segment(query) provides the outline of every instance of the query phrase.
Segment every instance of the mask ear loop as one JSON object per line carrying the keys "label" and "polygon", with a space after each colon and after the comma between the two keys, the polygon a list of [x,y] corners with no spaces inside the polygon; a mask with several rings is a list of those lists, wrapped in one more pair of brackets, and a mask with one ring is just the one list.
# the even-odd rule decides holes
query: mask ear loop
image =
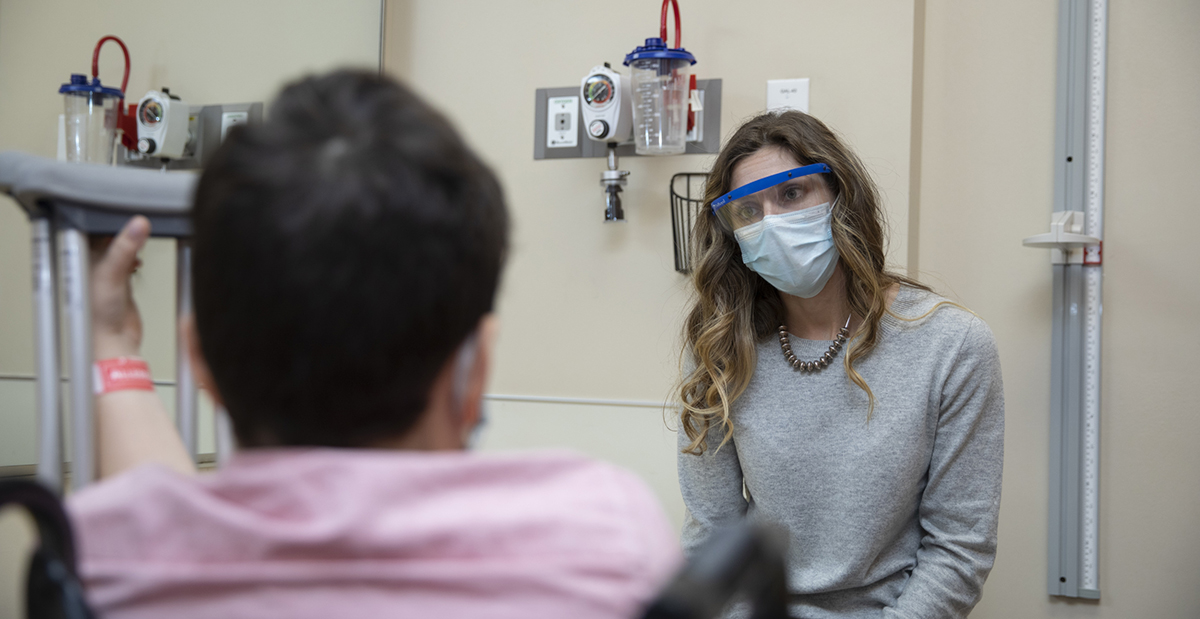
{"label": "mask ear loop", "polygon": [[478,332],[474,330],[464,341],[457,351],[455,365],[455,373],[452,385],[452,395],[455,408],[461,411],[465,404],[465,399],[470,377],[471,368],[475,361],[478,350]]}
{"label": "mask ear loop", "polygon": [[[475,362],[478,352],[479,334],[477,329],[467,337],[459,348],[455,363],[455,373],[452,384],[452,393],[453,405],[461,418],[465,413],[467,391],[469,384],[471,369]],[[479,419],[466,438],[465,447],[471,450],[477,442],[482,429],[486,422],[486,413],[481,400]]]}

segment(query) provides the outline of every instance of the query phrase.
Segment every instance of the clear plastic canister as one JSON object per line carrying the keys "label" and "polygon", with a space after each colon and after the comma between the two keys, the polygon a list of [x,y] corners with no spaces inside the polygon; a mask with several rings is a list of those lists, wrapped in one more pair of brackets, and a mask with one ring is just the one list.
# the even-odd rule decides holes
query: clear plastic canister
{"label": "clear plastic canister", "polygon": [[646,45],[637,47],[624,61],[631,69],[633,128],[636,153],[640,155],[673,155],[685,152],[689,100],[690,68],[695,62],[693,55],[681,48],[669,49],[661,38],[646,39]]}
{"label": "clear plastic canister", "polygon": [[88,85],[84,75],[72,75],[71,83],[63,85],[60,91],[64,99],[66,155],[67,161],[109,164],[113,162],[118,105],[121,100],[119,96],[120,91],[102,86],[97,79]]}
{"label": "clear plastic canister", "polygon": [[688,109],[690,64],[686,60],[676,59],[644,59],[631,62],[633,95],[632,99],[635,147],[637,153],[641,155],[670,155],[684,153],[686,144],[687,114]]}

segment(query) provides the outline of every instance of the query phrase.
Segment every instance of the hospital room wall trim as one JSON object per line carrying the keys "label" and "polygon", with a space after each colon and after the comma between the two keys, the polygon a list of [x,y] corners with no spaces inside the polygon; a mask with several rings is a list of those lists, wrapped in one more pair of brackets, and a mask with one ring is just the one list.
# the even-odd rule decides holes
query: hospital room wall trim
{"label": "hospital room wall trim", "polygon": [[920,197],[921,175],[921,152],[924,106],[924,84],[926,0],[913,0],[912,99],[910,125],[909,184],[907,258],[906,265],[907,275],[912,278],[920,279]]}
{"label": "hospital room wall trim", "polygon": [[388,4],[387,0],[379,0],[378,59],[378,70],[381,75],[384,73],[384,68],[386,53],[387,12],[387,8]]}

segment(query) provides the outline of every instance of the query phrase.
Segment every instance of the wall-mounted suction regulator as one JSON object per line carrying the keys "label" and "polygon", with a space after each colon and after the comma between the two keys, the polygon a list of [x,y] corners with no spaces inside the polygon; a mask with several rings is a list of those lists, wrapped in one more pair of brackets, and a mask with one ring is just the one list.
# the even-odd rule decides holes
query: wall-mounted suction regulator
{"label": "wall-mounted suction regulator", "polygon": [[628,77],[612,69],[606,62],[603,66],[594,67],[581,83],[581,94],[584,129],[587,136],[592,140],[611,143],[621,143],[629,141],[632,137],[632,113],[629,96]]}
{"label": "wall-mounted suction regulator", "polygon": [[169,90],[165,88],[161,91],[150,91],[139,102],[137,112],[138,151],[144,155],[152,157],[176,159],[184,157],[186,148],[191,140],[189,128],[189,105],[178,97],[170,94]]}
{"label": "wall-mounted suction regulator", "polygon": [[632,135],[632,112],[630,103],[628,78],[612,69],[609,63],[592,69],[582,80],[580,90],[584,132],[590,140],[607,143],[608,169],[601,173],[601,184],[605,191],[605,222],[624,221],[624,214],[620,196],[623,187],[627,182],[628,171],[618,170],[616,149],[619,143],[631,141]]}

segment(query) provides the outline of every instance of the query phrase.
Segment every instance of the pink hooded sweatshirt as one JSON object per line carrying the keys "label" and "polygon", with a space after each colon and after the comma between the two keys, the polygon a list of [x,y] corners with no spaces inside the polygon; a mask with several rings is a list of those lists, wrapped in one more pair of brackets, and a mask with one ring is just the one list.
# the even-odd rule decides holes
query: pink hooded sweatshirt
{"label": "pink hooded sweatshirt", "polygon": [[466,452],[409,452],[374,450],[292,449],[245,452],[219,472],[190,477],[149,465],[84,489],[67,501],[79,544],[80,568],[93,607],[106,619],[165,617],[220,617],[623,618],[636,617],[681,563],[680,547],[655,498],[637,477],[619,468],[565,452],[490,454]]}

